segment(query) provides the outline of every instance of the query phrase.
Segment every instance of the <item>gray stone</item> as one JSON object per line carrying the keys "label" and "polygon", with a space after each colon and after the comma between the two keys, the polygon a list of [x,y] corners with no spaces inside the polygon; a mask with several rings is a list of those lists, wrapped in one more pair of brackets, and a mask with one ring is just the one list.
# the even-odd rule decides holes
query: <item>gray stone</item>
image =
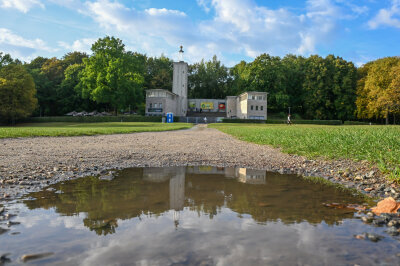
{"label": "gray stone", "polygon": [[389,227],[385,232],[389,234],[390,235],[395,236],[399,235],[399,232],[397,228],[393,227]]}
{"label": "gray stone", "polygon": [[384,238],[383,236],[377,234],[371,233],[367,233],[365,234],[366,238],[367,239],[373,242],[377,242]]}

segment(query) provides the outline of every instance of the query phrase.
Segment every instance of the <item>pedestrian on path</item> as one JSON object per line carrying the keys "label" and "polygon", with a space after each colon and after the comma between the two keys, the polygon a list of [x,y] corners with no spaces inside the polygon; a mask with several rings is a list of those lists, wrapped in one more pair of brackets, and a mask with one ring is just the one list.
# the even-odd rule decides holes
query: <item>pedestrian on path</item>
{"label": "pedestrian on path", "polygon": [[291,122],[291,115],[289,114],[287,118],[287,124],[289,125],[293,124]]}

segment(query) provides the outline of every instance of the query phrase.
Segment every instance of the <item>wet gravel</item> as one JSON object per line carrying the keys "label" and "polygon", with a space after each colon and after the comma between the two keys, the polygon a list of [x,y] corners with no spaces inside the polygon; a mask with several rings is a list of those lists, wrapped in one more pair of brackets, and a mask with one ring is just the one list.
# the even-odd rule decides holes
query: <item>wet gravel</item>
{"label": "wet gravel", "polygon": [[245,167],[257,169],[263,169],[284,174],[294,174],[320,177],[343,184],[347,187],[355,188],[362,192],[371,196],[380,198],[391,196],[396,199],[400,199],[400,190],[395,184],[385,179],[376,167],[371,166],[368,162],[354,162],[347,160],[326,161],[322,160],[310,160],[305,157],[281,153],[278,149],[263,145],[258,145],[240,141],[215,129],[208,128],[204,125],[200,125],[188,130],[176,131],[93,136],[67,137],[47,137],[4,139],[0,139],[0,201],[15,199],[27,193],[39,190],[51,184],[65,180],[91,175],[104,175],[106,179],[110,169],[119,169],[131,167],[148,167],[198,165],[207,165],[223,167]]}

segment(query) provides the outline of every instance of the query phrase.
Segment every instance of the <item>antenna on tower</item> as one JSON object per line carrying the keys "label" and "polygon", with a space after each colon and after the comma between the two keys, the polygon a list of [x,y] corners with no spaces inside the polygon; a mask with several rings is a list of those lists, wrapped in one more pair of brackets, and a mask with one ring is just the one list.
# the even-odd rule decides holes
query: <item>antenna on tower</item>
{"label": "antenna on tower", "polygon": [[184,50],[183,52],[183,47],[181,44],[179,54],[179,61],[182,62],[183,62],[183,58]]}

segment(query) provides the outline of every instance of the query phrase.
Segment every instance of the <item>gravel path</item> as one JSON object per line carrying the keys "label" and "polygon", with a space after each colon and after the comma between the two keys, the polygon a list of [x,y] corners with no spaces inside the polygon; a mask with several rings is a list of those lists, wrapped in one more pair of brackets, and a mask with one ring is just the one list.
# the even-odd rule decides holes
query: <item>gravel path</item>
{"label": "gravel path", "polygon": [[110,169],[116,169],[130,167],[147,167],[192,165],[235,166],[246,167],[284,173],[293,173],[308,176],[316,176],[342,183],[349,187],[354,187],[373,196],[392,196],[396,199],[400,198],[397,188],[393,184],[385,182],[377,169],[371,167],[365,162],[307,160],[303,157],[285,154],[274,148],[240,141],[215,129],[208,129],[203,124],[189,130],[111,135],[72,137],[47,137],[8,139],[0,139],[0,201],[13,199],[25,193],[37,190],[49,184],[72,178],[76,178],[89,175],[108,175]]}

